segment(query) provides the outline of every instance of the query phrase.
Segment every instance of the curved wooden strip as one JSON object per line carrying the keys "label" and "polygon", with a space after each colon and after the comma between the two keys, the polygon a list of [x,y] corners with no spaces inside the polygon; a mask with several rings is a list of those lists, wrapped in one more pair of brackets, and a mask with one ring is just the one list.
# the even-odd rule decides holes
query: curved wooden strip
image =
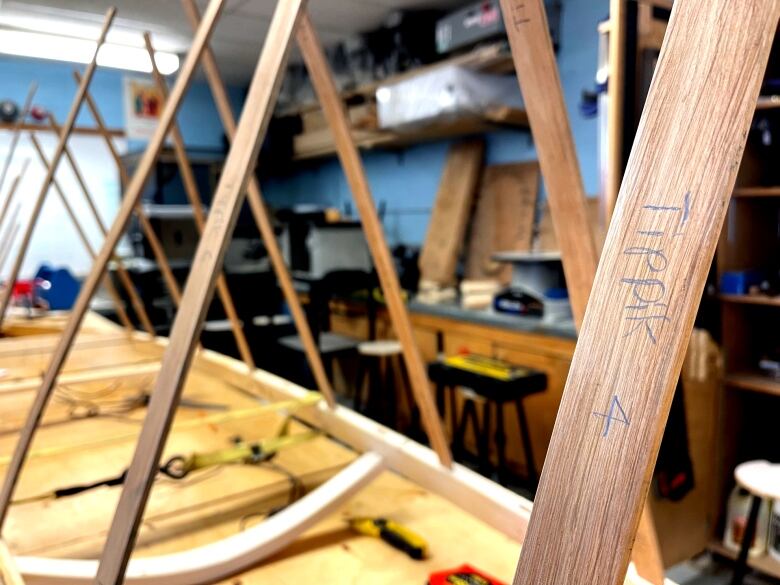
{"label": "curved wooden strip", "polygon": [[[252,528],[219,541],[186,551],[155,557],[133,559],[128,564],[124,580],[126,585],[198,585],[212,583],[229,577],[256,565],[293,542],[301,534],[341,506],[385,470],[383,458],[375,453],[365,453],[331,479],[284,510],[270,517]],[[16,557],[17,566],[29,585],[91,585],[97,574],[98,561],[42,558],[43,557]]]}

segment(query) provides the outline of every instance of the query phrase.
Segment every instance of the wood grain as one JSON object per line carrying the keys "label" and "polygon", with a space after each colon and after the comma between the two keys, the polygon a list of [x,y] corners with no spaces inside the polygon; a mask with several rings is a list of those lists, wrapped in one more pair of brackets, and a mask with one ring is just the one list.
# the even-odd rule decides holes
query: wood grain
{"label": "wood grain", "polygon": [[412,391],[421,413],[421,417],[432,447],[439,457],[441,464],[448,467],[452,465],[452,458],[439,414],[433,401],[424,362],[417,347],[395,269],[374,204],[368,183],[357,148],[352,139],[345,109],[337,90],[320,42],[308,15],[304,14],[301,20],[297,40],[312,83],[334,137],[338,154],[355,202],[395,332],[401,344]]}
{"label": "wood grain", "polygon": [[[514,583],[617,585],[625,576],[633,540],[699,300],[737,172],[780,10],[780,2],[757,0],[743,2],[682,0],[675,2],[667,35],[625,176],[570,371]],[[525,23],[509,20],[510,25],[521,32]]]}
{"label": "wood grain", "polygon": [[[172,140],[175,157],[186,195],[193,212],[193,217],[198,234],[202,236],[205,227],[206,217],[203,208],[203,203],[186,149],[183,137],[175,120],[171,126],[169,136]],[[255,363],[231,294],[223,271],[220,271],[216,282],[217,292],[229,322],[240,356],[250,371],[255,369]],[[149,33],[144,33],[144,42],[152,64],[152,76],[157,89],[165,100],[168,96],[168,87],[156,64],[154,56],[155,52]]]}
{"label": "wood grain", "polygon": [[[322,362],[321,356],[282,253],[275,235],[273,226],[264,202],[257,179],[253,174],[248,183],[247,197],[251,211],[270,259],[286,302],[290,310],[318,389],[322,393],[330,407],[336,406],[335,395]],[[217,109],[228,139],[232,143],[236,130],[235,119],[227,92],[211,49],[207,46],[204,50],[201,63],[215,101]],[[197,29],[200,22],[200,14],[194,0],[183,0],[183,6],[193,31]]]}
{"label": "wood grain", "polygon": [[[65,328],[52,355],[42,383],[31,408],[25,425],[21,432],[0,493],[0,528],[4,522],[20,471],[35,433],[35,429],[49,400],[58,376],[89,307],[90,302],[102,279],[106,268],[137,204],[164,142],[168,130],[194,74],[200,53],[213,31],[225,0],[211,0],[202,25],[194,39],[191,48],[180,70],[170,98],[163,109],[157,128],[149,143],[136,172],[124,195],[120,209],[88,276],[83,283]],[[85,75],[80,86],[85,88],[90,76]]]}
{"label": "wood grain", "polygon": [[51,166],[44,179],[40,191],[43,195],[36,198],[36,205],[33,209],[32,221],[24,233],[5,288],[0,295],[0,327],[1,327],[11,299],[14,285],[19,276],[32,236],[40,211],[45,200],[45,195],[50,186],[59,163],[65,146],[72,130],[86,91],[91,81],[97,66],[97,54],[100,47],[103,43],[116,13],[115,8],[108,8],[96,44],[95,51],[84,75],[59,136],[58,143],[51,160]]}
{"label": "wood grain", "polygon": [[455,144],[450,148],[444,168],[419,260],[421,280],[436,283],[442,286],[452,286],[455,282],[457,265],[482,170],[484,151],[484,141],[475,139]]}
{"label": "wood grain", "polygon": [[[195,256],[179,310],[176,316],[149,406],[148,411],[111,526],[96,577],[96,583],[113,584],[121,582],[133,546],[156,471],[194,354],[198,335],[202,328],[206,313],[233,229],[237,220],[248,179],[253,170],[281,83],[294,32],[305,2],[292,0],[278,4],[249,90],[233,144],[225,162],[206,226]],[[168,104],[176,102],[172,96]]]}

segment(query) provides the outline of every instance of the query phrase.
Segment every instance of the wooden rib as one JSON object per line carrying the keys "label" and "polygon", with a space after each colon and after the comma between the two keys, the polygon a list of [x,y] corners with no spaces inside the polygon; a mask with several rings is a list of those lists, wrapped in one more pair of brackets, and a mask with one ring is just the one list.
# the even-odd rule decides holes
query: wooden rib
{"label": "wooden rib", "polygon": [[[507,32],[515,68],[535,143],[548,196],[554,228],[560,247],[564,271],[576,327],[580,329],[595,276],[599,259],[588,220],[585,193],[551,39],[543,0],[501,0],[504,21],[509,24]],[[638,537],[641,543],[635,560],[638,572],[657,585],[661,584],[652,577],[664,571],[656,562],[661,556],[654,529],[653,522],[649,506],[645,505],[644,513],[647,517]]]}
{"label": "wooden rib", "polygon": [[[625,576],[632,544],[698,304],[736,176],[780,12],[780,1],[756,0],[744,2],[680,0],[674,4],[667,34],[629,162],[564,392],[514,583],[547,585],[555,583],[617,585]],[[625,417],[610,421],[604,417],[617,398]],[[636,317],[653,317],[652,321],[628,321]]]}
{"label": "wooden rib", "polygon": [[23,163],[20,172],[15,177],[10,187],[8,195],[3,203],[2,209],[0,211],[0,228],[3,225],[12,201],[19,186],[25,175],[30,162],[28,157]]}
{"label": "wooden rib", "polygon": [[[68,201],[60,184],[55,175],[52,179],[52,185],[66,211],[77,234],[89,256],[94,261],[96,254],[73,209]],[[134,327],[126,312],[122,299],[108,276],[105,277],[103,285],[109,295],[113,300],[118,317],[123,326],[130,331],[134,331]],[[51,167],[50,163],[47,159],[39,142],[33,133],[30,133],[30,139],[44,169],[48,172]]]}
{"label": "wooden rib", "polygon": [[213,199],[210,214],[196,253],[180,307],[175,319],[145,420],[110,529],[96,579],[97,583],[121,583],[146,503],[194,352],[196,339],[203,326],[208,301],[213,295],[216,279],[222,264],[231,233],[237,220],[249,176],[253,171],[280,86],[293,34],[305,0],[288,0],[277,5],[247,97],[234,142],[225,162],[220,180]]}
{"label": "wooden rib", "polygon": [[0,539],[0,579],[4,585],[25,585],[24,581],[19,571],[14,558],[9,549],[5,540]]}
{"label": "wooden rib", "polygon": [[[30,409],[26,423],[19,436],[0,494],[0,529],[5,519],[17,481],[37,426],[54,388],[57,378],[89,307],[90,301],[98,287],[110,258],[124,231],[162,148],[169,127],[192,79],[201,52],[215,26],[219,15],[224,6],[225,0],[211,0],[201,27],[195,37],[190,50],[180,70],[169,100],[164,107],[157,127],[140,162],[139,166],[123,197],[120,209],[88,276],[83,283],[66,325],[53,352],[40,388]],[[89,79],[84,77],[81,84]]]}
{"label": "wooden rib", "polygon": [[400,341],[412,389],[429,439],[442,464],[446,466],[452,466],[452,458],[440,418],[433,400],[424,362],[415,341],[407,311],[402,296],[397,276],[374,204],[359,154],[352,138],[345,110],[332,77],[319,40],[307,14],[303,14],[297,36],[297,40],[312,83],[323,109],[324,115],[333,135],[338,155],[354,198],[386,301],[393,327]]}
{"label": "wooden rib", "polygon": [[[322,362],[321,356],[279,245],[256,178],[253,174],[249,180],[247,196],[250,208],[276,274],[278,282],[291,313],[318,388],[331,408],[336,405],[335,395]],[[235,119],[225,87],[212,51],[207,46],[203,53],[201,64],[207,79],[228,140],[232,143],[236,130]],[[200,20],[199,9],[193,0],[183,0],[182,3],[193,30],[197,30]]]}
{"label": "wooden rib", "polygon": [[[175,306],[177,309],[181,300],[181,290],[170,266],[161,243],[140,203],[135,206],[134,211],[149,244],[160,272]],[[88,91],[85,95],[85,101],[99,131],[103,138],[120,174],[120,179],[123,186],[129,185],[130,179],[124,164],[115,146],[101,114],[90,93]],[[77,83],[81,82],[81,74],[74,69],[73,74]]]}
{"label": "wooden rib", "polygon": [[0,254],[0,275],[2,273],[16,237],[20,228],[20,224],[14,220],[11,226],[9,226],[9,230],[7,240],[4,239],[4,247]]}
{"label": "wooden rib", "polygon": [[[122,260],[118,255],[114,254],[113,259],[116,267],[117,275],[130,300],[132,306],[142,326],[151,336],[155,336],[155,329],[149,317],[144,304]],[[93,198],[89,192],[87,185],[70,148],[66,145],[64,149],[64,155],[67,160],[91,212],[103,236],[107,235],[107,229],[96,206]],[[54,115],[49,112],[48,116],[50,124],[56,134],[60,131]],[[111,282],[110,276],[106,276],[105,283]],[[93,259],[96,254],[92,253]]]}
{"label": "wooden rib", "polygon": [[109,8],[106,13],[102,27],[97,41],[95,50],[82,81],[78,89],[59,137],[58,143],[53,155],[49,171],[46,175],[40,190],[43,195],[36,198],[37,207],[33,211],[31,224],[25,231],[6,286],[0,297],[0,326],[1,328],[11,299],[14,285],[18,277],[25,258],[38,217],[45,198],[45,194],[49,188],[62,155],[64,147],[72,131],[87,88],[93,77],[97,64],[97,56],[117,11],[113,8]]}
{"label": "wooden rib", "polygon": [[[2,171],[0,174],[0,193],[2,193],[2,188],[5,182],[6,177],[15,153],[24,123],[31,107],[34,96],[37,90],[37,82],[32,82],[29,87],[27,95],[21,112],[13,127],[11,141],[8,153],[4,161]],[[2,215],[0,215],[0,225],[2,225]]]}
{"label": "wooden rib", "polygon": [[608,224],[614,210],[620,187],[621,178],[623,171],[623,140],[626,78],[625,73],[626,49],[626,0],[610,0],[610,29],[608,34],[609,52],[608,56],[609,66],[607,91],[608,95],[607,126],[607,172],[604,186],[603,213],[604,227]]}
{"label": "wooden rib", "polygon": [[[206,222],[202,201],[194,174],[186,151],[186,147],[177,123],[174,121],[171,126],[169,136],[172,140],[175,156],[186,194],[193,212],[193,217],[198,234],[202,237]],[[256,366],[231,294],[227,282],[224,271],[220,271],[216,284],[217,292],[231,326],[235,341],[242,359],[250,371],[254,370]],[[165,100],[168,96],[167,84],[157,68],[154,50],[149,33],[144,33],[144,42],[152,64],[152,76],[157,89]]]}

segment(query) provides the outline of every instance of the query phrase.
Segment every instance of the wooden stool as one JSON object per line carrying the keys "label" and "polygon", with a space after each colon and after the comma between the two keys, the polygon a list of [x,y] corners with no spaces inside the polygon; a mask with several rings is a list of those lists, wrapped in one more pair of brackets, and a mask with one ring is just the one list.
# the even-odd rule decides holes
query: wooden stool
{"label": "wooden stool", "polygon": [[[428,365],[429,378],[437,385],[437,403],[442,413],[444,406],[444,390],[450,388],[450,403],[453,455],[464,453],[463,438],[470,421],[473,427],[477,441],[480,471],[488,475],[497,472],[500,480],[505,481],[509,475],[506,457],[506,434],[504,428],[504,406],[511,402],[515,403],[519,428],[527,465],[527,480],[532,487],[536,486],[538,480],[530,437],[523,402],[528,395],[544,391],[547,385],[547,376],[542,372],[481,356],[456,356]],[[495,414],[495,432],[493,438],[498,452],[498,466],[495,470],[490,462],[491,409]],[[457,415],[456,387],[463,387],[469,390],[460,391],[465,400],[460,420]],[[480,426],[476,410],[475,397],[484,400],[483,422]]]}
{"label": "wooden stool", "polygon": [[[396,366],[402,373],[405,398],[410,401],[409,386],[406,382],[405,369],[401,358],[402,350],[401,344],[396,340],[373,340],[359,343],[357,347],[359,358],[357,367],[354,406],[355,410],[380,422],[392,428],[396,428],[397,418],[397,407],[396,384],[394,370]],[[414,402],[409,402],[412,407]]]}
{"label": "wooden stool", "polygon": [[747,522],[743,536],[740,549],[731,583],[733,585],[741,585],[747,572],[749,551],[755,537],[761,504],[763,499],[775,500],[780,498],[780,464],[773,464],[764,460],[755,460],[740,464],[735,469],[734,474],[736,482],[739,486],[749,492],[751,496],[751,504]]}

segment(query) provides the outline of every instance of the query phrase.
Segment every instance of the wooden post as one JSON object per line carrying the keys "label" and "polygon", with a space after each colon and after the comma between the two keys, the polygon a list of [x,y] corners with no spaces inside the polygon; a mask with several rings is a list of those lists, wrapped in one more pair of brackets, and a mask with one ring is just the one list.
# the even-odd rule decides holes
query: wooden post
{"label": "wooden post", "polygon": [[[67,199],[62,188],[55,175],[52,180],[52,185],[68,215],[74,228],[90,258],[94,261],[96,254],[73,209]],[[119,320],[126,329],[131,332],[135,329],[125,310],[123,302],[118,292],[108,276],[104,280],[104,287],[114,303]],[[39,142],[33,133],[30,133],[30,139],[39,157],[41,163],[47,172],[51,167],[50,163],[47,159]]]}
{"label": "wooden post", "polygon": [[[161,243],[154,230],[152,225],[143,209],[142,205],[138,202],[134,211],[152,251],[159,270],[170,294],[175,307],[179,306],[181,299],[181,291],[168,261]],[[119,172],[122,185],[127,186],[130,182],[130,178],[110,135],[101,114],[90,93],[88,91],[85,95],[85,101],[115,163]],[[79,72],[74,70],[73,74],[76,82],[80,84],[81,78]]]}
{"label": "wooden post", "polygon": [[[169,135],[173,142],[175,156],[186,194],[193,212],[193,216],[198,234],[202,236],[206,221],[202,201],[192,167],[189,160],[183,138],[175,120],[171,126]],[[256,366],[230,291],[224,271],[219,274],[216,282],[217,292],[231,326],[235,341],[240,354],[250,373],[254,371]],[[168,90],[167,85],[157,67],[154,55],[154,50],[149,33],[144,33],[145,45],[152,64],[152,75],[158,91],[167,100]]]}
{"label": "wooden post", "polygon": [[[543,0],[500,0],[514,64],[535,143],[548,196],[554,228],[561,250],[562,260],[576,328],[580,330],[599,260],[587,214],[585,193],[551,39]],[[635,560],[639,574],[656,585],[662,585],[663,566],[659,564],[660,554],[649,506],[645,505],[644,513],[647,517],[638,538],[641,543]]]}
{"label": "wooden post", "polygon": [[[127,293],[134,310],[142,326],[151,336],[155,337],[155,331],[142,300],[121,258],[115,254],[113,260],[116,266],[117,274],[123,287]],[[65,145],[64,154],[70,166],[90,210],[103,236],[107,235],[107,229],[100,216],[99,212],[89,191],[83,176],[69,147]],[[60,131],[54,115],[48,114],[50,124],[55,133]],[[108,274],[103,284],[110,283],[111,290],[116,292]],[[36,146],[42,159],[45,160],[42,152],[36,140]],[[93,261],[96,255],[92,252]],[[63,201],[65,194],[61,194]],[[35,141],[34,136],[30,137]]]}
{"label": "wooden post", "polygon": [[0,209],[0,227],[2,227],[11,204],[19,185],[23,179],[29,164],[29,159],[26,159],[23,163],[21,169],[12,182],[8,195],[3,203],[2,209]]}
{"label": "wooden post", "polygon": [[354,198],[387,304],[393,327],[400,341],[412,389],[430,442],[443,465],[451,466],[452,458],[439,414],[433,399],[424,363],[416,344],[395,269],[372,198],[359,153],[352,138],[345,110],[333,80],[320,42],[307,14],[303,14],[297,36],[297,41],[313,85],[334,138],[338,155]]}
{"label": "wooden post", "polygon": [[[165,140],[169,128],[193,76],[202,50],[213,31],[226,0],[211,0],[204,17],[202,25],[195,36],[190,51],[184,61],[169,99],[162,111],[158,125],[141,160],[137,171],[127,188],[119,211],[88,276],[83,283],[67,323],[52,354],[40,387],[31,406],[26,422],[20,434],[0,492],[0,529],[4,522],[20,472],[41,417],[55,386],[57,378],[88,309],[90,301],[99,285],[105,270],[136,206]],[[82,80],[82,86],[89,78],[85,76]]]}
{"label": "wooden post", "polygon": [[[299,298],[295,289],[293,281],[276,238],[273,227],[256,178],[253,174],[249,180],[247,196],[250,208],[276,274],[278,282],[290,310],[318,388],[323,395],[328,405],[333,408],[336,404],[335,395],[322,362],[321,356]],[[228,139],[232,143],[236,130],[235,119],[225,87],[211,49],[208,47],[204,50],[201,63],[207,79]],[[193,30],[197,30],[200,20],[199,9],[193,0],[183,0],[183,5]]]}
{"label": "wooden post", "polygon": [[712,1],[681,0],[675,2],[668,31],[624,179],[567,381],[514,583],[613,585],[622,583],[672,398],[703,287],[737,173],[780,12],[778,0]]}
{"label": "wooden post", "polygon": [[[27,95],[22,109],[16,121],[12,130],[12,136],[8,154],[4,161],[2,172],[0,172],[0,193],[2,193],[2,189],[9,169],[14,156],[21,132],[22,127],[26,119],[32,104],[32,101],[37,90],[37,83],[32,82],[29,87]],[[3,220],[0,217],[0,226]]]}
{"label": "wooden post", "polygon": [[184,293],[181,307],[176,316],[146,417],[111,526],[97,573],[96,583],[109,584],[121,583],[154,478],[193,355],[197,336],[202,328],[208,302],[213,295],[215,284],[231,234],[237,220],[249,176],[253,171],[259,151],[282,79],[293,34],[305,0],[286,0],[278,3],[246,100],[233,145],[228,155],[212,204],[205,231],[200,241]]}
{"label": "wooden post", "polygon": [[[37,205],[42,206],[45,198],[45,194],[51,183],[63,152],[64,147],[73,129],[78,112],[83,101],[84,95],[93,76],[97,65],[97,55],[105,39],[117,11],[111,7],[107,12],[97,41],[95,51],[74,99],[69,113],[60,134],[58,143],[51,161],[52,165],[43,182],[40,191],[44,194],[36,199]],[[0,327],[1,327],[12,296],[13,287],[18,277],[38,218],[40,214],[40,206],[33,210],[31,226],[25,232],[20,245],[20,249],[14,263],[5,289],[0,296]]]}

